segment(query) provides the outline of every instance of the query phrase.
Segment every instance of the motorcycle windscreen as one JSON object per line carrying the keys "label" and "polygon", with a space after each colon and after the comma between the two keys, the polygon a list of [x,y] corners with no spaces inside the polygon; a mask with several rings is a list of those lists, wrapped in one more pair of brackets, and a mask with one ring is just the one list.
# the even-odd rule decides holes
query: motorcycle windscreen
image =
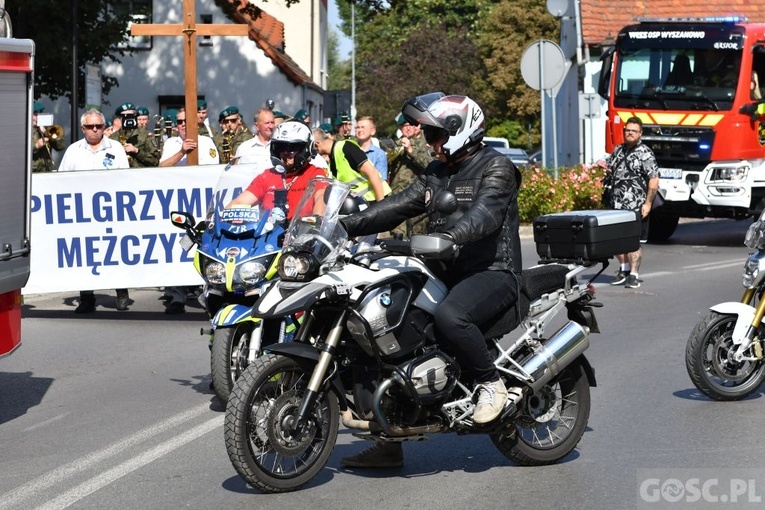
{"label": "motorcycle windscreen", "polygon": [[251,184],[253,180],[265,170],[262,164],[238,164],[236,165],[226,165],[220,175],[214,191],[206,217],[208,221],[212,218],[215,211],[222,211],[233,199],[241,194]]}
{"label": "motorcycle windscreen", "polygon": [[299,202],[294,216],[290,224],[284,246],[294,251],[309,252],[315,256],[316,260],[323,264],[334,260],[348,238],[347,233],[339,222],[341,209],[350,191],[349,185],[337,180],[325,178],[315,178],[310,181]]}

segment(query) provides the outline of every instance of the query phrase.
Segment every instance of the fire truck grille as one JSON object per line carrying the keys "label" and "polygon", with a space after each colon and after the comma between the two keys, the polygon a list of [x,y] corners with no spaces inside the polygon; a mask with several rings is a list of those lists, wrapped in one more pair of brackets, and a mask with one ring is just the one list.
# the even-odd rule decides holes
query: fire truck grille
{"label": "fire truck grille", "polygon": [[715,131],[711,128],[668,126],[644,126],[642,139],[644,143],[650,147],[654,153],[660,167],[701,171],[711,160],[711,154],[715,136]]}

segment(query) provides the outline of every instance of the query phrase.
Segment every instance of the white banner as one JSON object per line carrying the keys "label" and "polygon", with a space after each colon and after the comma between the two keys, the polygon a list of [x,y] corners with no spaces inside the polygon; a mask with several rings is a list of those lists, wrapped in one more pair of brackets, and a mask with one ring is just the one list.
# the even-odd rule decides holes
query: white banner
{"label": "white banner", "polygon": [[[170,212],[175,211],[189,212],[199,221],[203,219],[213,196],[223,165],[212,166],[135,169],[34,174],[32,180],[31,275],[23,294],[202,284],[202,280],[193,267],[193,253],[184,253],[178,242],[186,233],[170,223]],[[218,190],[218,199],[225,203],[242,191],[249,183],[248,178],[227,189]]]}

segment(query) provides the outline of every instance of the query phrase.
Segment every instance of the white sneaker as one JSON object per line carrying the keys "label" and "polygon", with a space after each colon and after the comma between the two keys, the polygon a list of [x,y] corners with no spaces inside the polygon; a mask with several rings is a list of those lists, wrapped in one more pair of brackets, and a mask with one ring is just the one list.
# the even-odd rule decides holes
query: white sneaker
{"label": "white sneaker", "polygon": [[503,410],[508,398],[508,392],[501,379],[493,382],[477,384],[475,390],[478,395],[478,399],[473,414],[473,422],[476,424],[485,424],[490,422],[497,418]]}

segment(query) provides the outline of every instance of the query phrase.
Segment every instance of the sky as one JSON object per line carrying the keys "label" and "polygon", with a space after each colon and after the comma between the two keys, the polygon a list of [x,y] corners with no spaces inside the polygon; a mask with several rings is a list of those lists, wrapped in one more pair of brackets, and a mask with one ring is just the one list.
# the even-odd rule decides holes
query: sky
{"label": "sky", "polygon": [[343,34],[339,28],[340,22],[336,1],[337,0],[328,0],[328,11],[329,25],[330,29],[335,31],[338,35],[340,44],[339,49],[340,57],[341,61],[350,56],[352,49],[352,44],[350,39]]}

